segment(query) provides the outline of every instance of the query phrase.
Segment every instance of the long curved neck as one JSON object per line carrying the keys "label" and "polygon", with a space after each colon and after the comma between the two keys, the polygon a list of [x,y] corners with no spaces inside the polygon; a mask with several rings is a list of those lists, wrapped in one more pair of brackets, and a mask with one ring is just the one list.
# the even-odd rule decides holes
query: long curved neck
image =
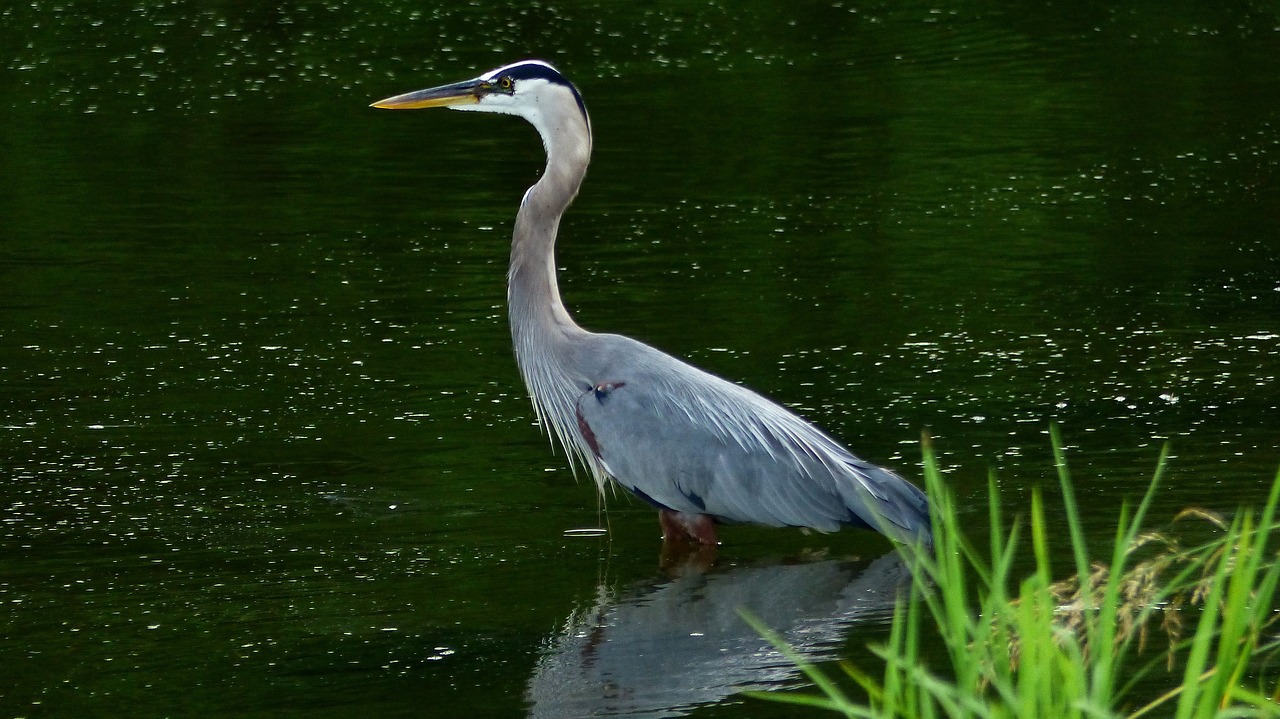
{"label": "long curved neck", "polygon": [[556,277],[554,246],[560,219],[578,191],[590,159],[591,141],[589,126],[581,112],[571,116],[556,116],[551,123],[536,122],[547,153],[547,166],[541,178],[526,193],[516,218],[511,249],[508,291],[509,315],[517,362],[538,416],[549,435],[554,435],[567,453],[591,469],[599,485],[605,476],[593,465],[590,451],[581,438],[575,418],[575,400],[592,380],[582,365],[579,340],[590,335],[573,321],[560,298]]}
{"label": "long curved neck", "polygon": [[554,118],[545,125],[537,123],[547,154],[547,166],[541,178],[526,192],[515,221],[510,259],[508,297],[510,319],[518,353],[524,345],[558,341],[566,335],[582,331],[569,315],[561,299],[556,278],[554,247],[560,219],[578,191],[590,160],[591,136],[585,118],[577,114]]}

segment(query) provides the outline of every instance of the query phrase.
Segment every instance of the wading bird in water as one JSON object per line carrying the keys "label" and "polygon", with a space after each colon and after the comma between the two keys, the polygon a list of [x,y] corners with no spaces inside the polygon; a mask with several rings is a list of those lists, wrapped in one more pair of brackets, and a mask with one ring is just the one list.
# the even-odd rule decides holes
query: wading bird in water
{"label": "wading bird in water", "polygon": [[626,336],[589,332],[575,323],[563,304],[557,286],[554,246],[561,217],[576,195],[588,167],[592,146],[591,126],[581,94],[562,74],[545,62],[528,60],[501,67],[470,80],[390,97],[371,104],[384,109],[447,108],[521,116],[537,129],[548,157],[544,173],[522,198],[514,224],[508,280],[509,316],[517,362],[540,421],[566,450],[570,462],[579,461],[590,470],[601,493],[610,479],[658,509],[664,540],[716,545],[718,522],[804,527],[826,532],[848,525],[874,529],[897,541],[931,543],[927,498],[918,488],[890,471],[860,459],[827,434],[775,402]]}

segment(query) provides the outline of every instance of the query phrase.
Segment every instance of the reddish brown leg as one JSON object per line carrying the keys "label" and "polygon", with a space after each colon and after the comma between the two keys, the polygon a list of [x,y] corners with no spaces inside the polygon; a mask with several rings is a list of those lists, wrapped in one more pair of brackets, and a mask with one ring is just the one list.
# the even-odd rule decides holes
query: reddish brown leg
{"label": "reddish brown leg", "polygon": [[664,543],[668,542],[693,540],[703,545],[712,546],[718,545],[718,540],[714,522],[709,515],[677,512],[664,509],[659,514]]}

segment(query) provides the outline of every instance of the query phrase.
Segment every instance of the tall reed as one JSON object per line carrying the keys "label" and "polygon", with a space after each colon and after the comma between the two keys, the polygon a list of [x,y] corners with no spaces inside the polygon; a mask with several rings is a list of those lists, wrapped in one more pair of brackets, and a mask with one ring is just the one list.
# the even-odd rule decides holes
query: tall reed
{"label": "tall reed", "polygon": [[[855,701],[839,682],[795,655],[771,631],[749,616],[747,620],[798,664],[822,693],[751,693],[758,698],[830,709],[850,717],[924,719],[938,717],[1135,718],[1153,715],[1186,718],[1280,716],[1280,691],[1275,668],[1262,661],[1276,654],[1278,641],[1268,633],[1276,616],[1275,599],[1280,563],[1269,542],[1280,502],[1280,473],[1260,514],[1245,507],[1229,522],[1219,520],[1220,538],[1189,550],[1165,534],[1143,531],[1142,525],[1164,474],[1168,451],[1160,455],[1153,478],[1138,507],[1121,506],[1109,562],[1096,562],[1086,539],[1057,428],[1050,432],[1070,542],[1073,574],[1063,581],[1053,581],[1044,501],[1039,490],[1031,492],[1027,538],[1019,521],[1005,528],[999,491],[993,478],[988,482],[990,539],[979,546],[963,534],[953,496],[943,482],[929,442],[924,443],[925,480],[931,500],[935,547],[908,552],[914,576],[909,596],[898,604],[887,643],[869,648],[884,664],[879,677],[847,660],[838,664],[862,694]],[[1156,618],[1171,642],[1168,654],[1153,658],[1141,652]],[[1018,550],[1029,542],[1033,562],[1025,577],[1014,575]],[[921,648],[923,635],[937,635],[945,648],[944,659]],[[1169,678],[1168,690],[1151,692],[1158,671]],[[1213,519],[1208,512],[1189,513]]]}

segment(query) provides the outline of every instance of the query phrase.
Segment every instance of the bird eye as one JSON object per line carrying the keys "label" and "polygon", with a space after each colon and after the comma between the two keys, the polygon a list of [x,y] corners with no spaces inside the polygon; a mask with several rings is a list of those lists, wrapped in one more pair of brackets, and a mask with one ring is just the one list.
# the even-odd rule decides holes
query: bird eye
{"label": "bird eye", "polygon": [[510,92],[513,88],[513,80],[508,76],[504,76],[499,79],[498,84],[500,88],[504,91]]}

